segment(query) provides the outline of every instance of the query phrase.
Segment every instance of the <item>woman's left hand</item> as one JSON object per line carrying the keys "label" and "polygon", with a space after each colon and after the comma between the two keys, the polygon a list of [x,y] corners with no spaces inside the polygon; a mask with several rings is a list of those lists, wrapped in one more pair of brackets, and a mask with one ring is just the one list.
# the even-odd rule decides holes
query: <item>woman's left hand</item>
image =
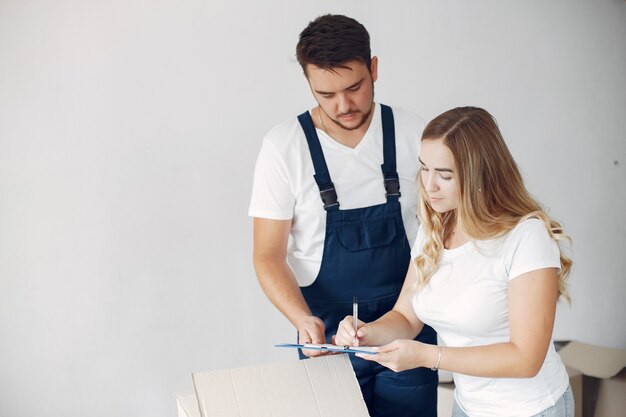
{"label": "woman's left hand", "polygon": [[367,354],[357,353],[356,356],[367,360],[374,361],[396,372],[398,372],[423,366],[428,366],[432,357],[433,367],[435,363],[437,352],[437,346],[426,344],[412,340],[396,340],[389,344],[379,347],[376,354]]}

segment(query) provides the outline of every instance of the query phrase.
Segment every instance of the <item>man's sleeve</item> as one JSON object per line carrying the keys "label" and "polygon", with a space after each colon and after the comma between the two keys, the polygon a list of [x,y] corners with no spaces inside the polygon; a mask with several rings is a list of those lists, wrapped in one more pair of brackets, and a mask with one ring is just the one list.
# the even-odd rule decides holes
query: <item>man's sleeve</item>
{"label": "man's sleeve", "polygon": [[293,211],[295,203],[295,197],[287,166],[284,159],[279,153],[275,146],[269,140],[264,140],[256,162],[251,200],[248,213],[250,217],[255,217],[279,220],[288,220],[293,218]]}

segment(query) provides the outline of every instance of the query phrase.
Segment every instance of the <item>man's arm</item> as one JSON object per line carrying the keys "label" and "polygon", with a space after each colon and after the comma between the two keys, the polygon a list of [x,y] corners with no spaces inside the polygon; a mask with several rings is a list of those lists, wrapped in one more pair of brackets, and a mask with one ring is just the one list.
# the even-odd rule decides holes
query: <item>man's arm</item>
{"label": "man's arm", "polygon": [[[324,328],[323,322],[312,314],[304,298],[293,273],[286,261],[288,240],[291,227],[291,220],[274,220],[254,217],[254,238],[253,261],[255,269],[260,285],[269,299],[296,328],[299,333],[299,343],[325,343]],[[324,353],[319,351],[305,351],[306,356],[317,356]]]}

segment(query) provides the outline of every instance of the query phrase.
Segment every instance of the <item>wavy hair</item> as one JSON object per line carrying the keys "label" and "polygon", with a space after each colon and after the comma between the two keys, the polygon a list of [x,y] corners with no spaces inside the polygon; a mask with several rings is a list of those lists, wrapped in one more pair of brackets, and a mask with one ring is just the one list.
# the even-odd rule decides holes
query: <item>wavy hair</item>
{"label": "wavy hair", "polygon": [[527,218],[537,218],[543,222],[550,236],[559,244],[561,269],[558,273],[558,294],[570,302],[570,298],[566,288],[566,281],[573,261],[563,253],[560,243],[571,239],[563,233],[561,225],[547,214],[541,206],[529,193],[525,187],[518,167],[504,141],[495,119],[484,109],[473,107],[460,107],[442,113],[430,122],[423,132],[422,141],[440,139],[451,151],[455,164],[458,188],[458,208],[444,213],[435,212],[430,204],[421,177],[418,181],[420,192],[418,214],[426,237],[422,251],[414,260],[418,278],[418,288],[425,286],[436,271],[444,245],[456,225],[473,240],[484,240],[496,238],[505,234]]}

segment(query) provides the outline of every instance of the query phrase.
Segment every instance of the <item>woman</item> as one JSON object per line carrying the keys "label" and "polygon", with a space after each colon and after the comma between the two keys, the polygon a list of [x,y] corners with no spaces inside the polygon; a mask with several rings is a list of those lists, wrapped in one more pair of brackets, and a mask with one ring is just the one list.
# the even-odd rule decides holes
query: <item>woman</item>
{"label": "woman", "polygon": [[[421,165],[419,215],[422,223],[412,252],[413,266],[409,269],[400,297],[392,310],[372,323],[359,323],[356,333],[350,316],[340,322],[335,341],[339,345],[379,346],[373,355],[358,354],[364,359],[377,362],[395,371],[421,367],[453,371],[456,388],[453,416],[529,416],[540,415],[573,416],[573,400],[567,373],[551,342],[557,300],[562,297],[569,299],[564,284],[572,263],[560,250],[558,242],[566,238],[559,224],[548,216],[526,190],[519,171],[492,116],[481,108],[463,107],[445,112],[429,123],[423,133],[420,156]],[[427,345],[412,340],[425,323],[435,328],[446,346]]]}

